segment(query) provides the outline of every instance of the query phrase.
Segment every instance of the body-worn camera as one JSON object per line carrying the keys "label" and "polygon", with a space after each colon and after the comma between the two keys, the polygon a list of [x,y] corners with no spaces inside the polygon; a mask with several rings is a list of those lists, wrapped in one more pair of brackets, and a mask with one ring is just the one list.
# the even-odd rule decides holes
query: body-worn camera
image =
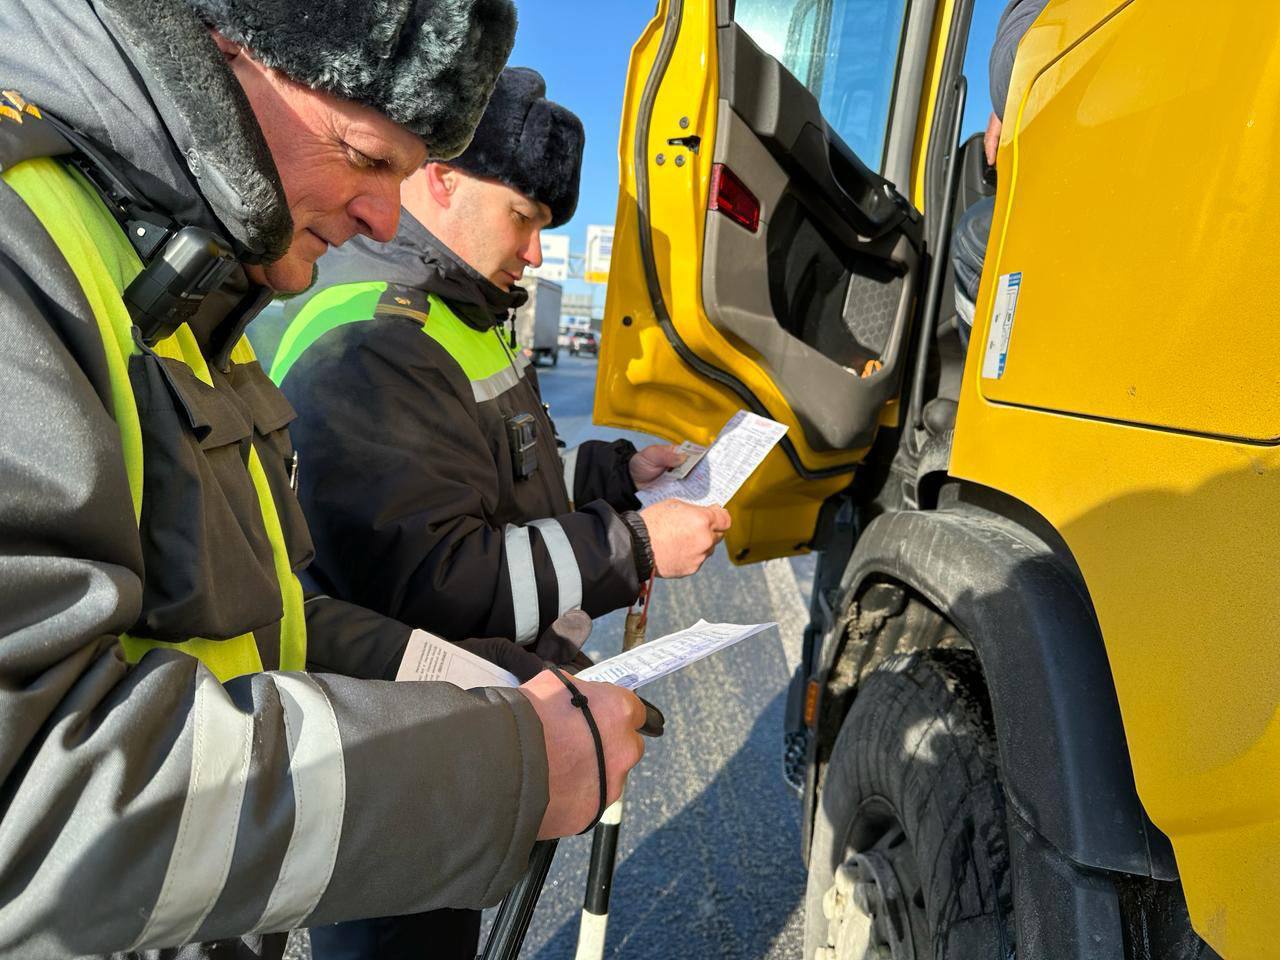
{"label": "body-worn camera", "polygon": [[123,298],[144,342],[152,346],[192,317],[207,295],[221,285],[237,265],[237,260],[229,247],[207,230],[193,226],[185,226],[172,235],[161,250],[130,283],[123,293]]}
{"label": "body-worn camera", "polygon": [[512,458],[513,474],[516,480],[524,480],[533,475],[537,468],[536,433],[536,422],[533,416],[527,413],[521,413],[508,417],[505,422],[507,431],[508,443]]}

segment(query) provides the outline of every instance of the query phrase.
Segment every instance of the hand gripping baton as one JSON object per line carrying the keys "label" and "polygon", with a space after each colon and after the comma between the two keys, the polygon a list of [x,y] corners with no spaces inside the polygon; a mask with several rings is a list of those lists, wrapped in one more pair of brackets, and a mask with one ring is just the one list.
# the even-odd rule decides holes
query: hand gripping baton
{"label": "hand gripping baton", "polygon": [[[500,904],[487,942],[478,960],[516,960],[520,952],[555,853],[558,840],[536,842],[532,849],[529,868]],[[617,839],[621,818],[622,802],[620,798],[606,809],[594,829],[592,846],[577,957],[601,957],[615,860]],[[643,607],[640,614],[629,612],[624,633],[623,650],[631,649],[644,639],[651,579],[643,592]],[[646,711],[646,722],[639,732],[650,737],[662,736],[665,720],[660,710],[642,698]]]}

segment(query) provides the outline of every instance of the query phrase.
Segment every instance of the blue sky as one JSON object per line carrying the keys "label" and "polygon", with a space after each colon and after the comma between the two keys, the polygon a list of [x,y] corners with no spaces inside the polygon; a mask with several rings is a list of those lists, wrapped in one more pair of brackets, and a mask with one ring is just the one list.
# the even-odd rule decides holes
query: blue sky
{"label": "blue sky", "polygon": [[964,70],[969,83],[964,125],[964,136],[985,129],[991,109],[988,78],[988,60],[999,16],[1008,0],[976,0],[969,35]]}
{"label": "blue sky", "polygon": [[[549,97],[572,109],[582,119],[587,133],[579,207],[573,219],[555,232],[569,232],[574,253],[584,251],[587,224],[612,224],[617,201],[617,138],[630,49],[653,14],[654,4],[648,0],[516,0],[520,23],[510,64],[534,67],[546,77]],[[998,16],[1007,0],[976,0],[965,70],[970,84],[965,126],[966,134],[983,129],[990,109],[986,64]],[[572,280],[565,289],[576,292],[594,289]],[[604,287],[595,287],[596,304],[603,304]]]}

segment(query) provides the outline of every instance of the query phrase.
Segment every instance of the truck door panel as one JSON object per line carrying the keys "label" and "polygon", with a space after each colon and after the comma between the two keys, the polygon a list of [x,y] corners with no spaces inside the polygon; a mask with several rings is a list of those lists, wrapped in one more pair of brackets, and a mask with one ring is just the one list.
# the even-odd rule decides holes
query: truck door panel
{"label": "truck door panel", "polygon": [[[1060,532],[1082,572],[1107,650],[1139,795],[1153,822],[1170,838],[1194,927],[1223,957],[1275,957],[1280,877],[1280,647],[1273,641],[1280,618],[1280,393],[1275,318],[1280,272],[1274,240],[1280,196],[1268,171],[1280,129],[1280,66],[1272,40],[1280,31],[1280,7],[1243,0],[1215,4],[1213,19],[1170,15],[1170,5],[1141,0],[1060,0],[1047,7],[1020,45],[1009,97],[1018,117],[1004,126],[996,211],[965,374],[950,467],[952,476],[997,489],[1031,506]],[[999,275],[1023,273],[1003,377],[982,376]]]}
{"label": "truck door panel", "polygon": [[[1077,318],[1071,325],[1024,322],[1016,316],[1003,377],[981,381],[982,392],[992,400],[1194,433],[1269,442],[1280,440],[1280,351],[1275,350],[1274,291],[1259,280],[1280,274],[1280,248],[1274,242],[1274,225],[1280,218],[1280,192],[1269,188],[1280,131],[1280,100],[1271,95],[1280,80],[1280,65],[1270,58],[1236,56],[1239,37],[1272,37],[1280,25],[1275,4],[1249,4],[1230,31],[1179,30],[1152,50],[1147,31],[1163,29],[1160,3],[1111,1],[1088,4],[1104,23],[1037,69],[1016,106],[1016,121],[1006,126],[1017,161],[1010,174],[1013,211],[998,248],[999,274],[1022,271],[1017,312],[1032,318],[1045,307]],[[1046,235],[1054,248],[1069,252],[1069,268],[1044,262]],[[1132,163],[1126,157],[1181,157],[1177,164]],[[1173,242],[1195,248],[1186,259],[1166,255]],[[1163,318],[1158,330],[1130,320],[1155,313]],[[1198,389],[1204,381],[1220,381],[1222,389]],[[1046,381],[1043,371],[1050,365],[1058,372]],[[1064,156],[1070,156],[1070,178],[1063,169]]]}
{"label": "truck door panel", "polygon": [[[873,437],[881,408],[897,392],[903,343],[910,319],[918,261],[919,223],[885,191],[885,180],[868,170],[844,143],[829,133],[812,95],[774,59],[765,55],[736,23],[719,29],[722,75],[715,158],[749,185],[761,184],[761,230],[752,232],[727,217],[708,212],[704,249],[703,302],[710,323],[753,353],[778,387],[801,426],[805,442],[816,451],[847,451],[866,447]],[[860,376],[870,363],[881,367],[871,378]]]}
{"label": "truck door panel", "polygon": [[[730,555],[739,562],[789,554],[808,546],[821,503],[847,484],[882,422],[892,422],[920,274],[921,217],[878,171],[894,165],[902,183],[910,179],[927,48],[936,4],[895,0],[798,0],[790,14],[788,67],[810,73],[828,68],[846,82],[817,96],[731,18],[724,0],[664,0],[633,53],[620,145],[622,178],[594,419],[675,439],[706,442],[737,409],[749,409],[787,424],[789,433],[729,506],[736,522],[729,536]],[[880,79],[851,77],[828,39],[850,10],[878,27],[877,38],[907,72],[877,63]],[[823,108],[855,121],[869,112],[868,97],[889,117],[866,123],[871,159],[864,163],[824,118]],[[752,216],[731,218],[723,208],[722,176],[754,200]],[[808,59],[795,53],[810,42]]]}

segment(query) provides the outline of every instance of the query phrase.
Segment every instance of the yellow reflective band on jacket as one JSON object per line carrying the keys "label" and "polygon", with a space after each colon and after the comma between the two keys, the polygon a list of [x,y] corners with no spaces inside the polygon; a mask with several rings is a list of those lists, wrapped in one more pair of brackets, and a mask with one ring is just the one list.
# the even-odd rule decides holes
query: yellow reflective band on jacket
{"label": "yellow reflective band on jacket", "polygon": [[112,413],[120,432],[135,517],[140,517],[142,496],[142,446],[141,429],[128,374],[128,358],[138,351],[131,334],[132,322],[120,294],[124,287],[141,269],[140,260],[95,192],[81,178],[73,178],[61,164],[49,158],[26,160],[0,174],[8,186],[22,197],[68,261],[89,304],[103,342],[111,385]]}
{"label": "yellow reflective band on jacket", "polygon": [[380,300],[387,288],[386,282],[362,282],[337,285],[320,291],[310,298],[284,332],[269,373],[270,379],[279,387],[293,365],[312,344],[327,332],[345,324],[369,319],[373,316]]}
{"label": "yellow reflective band on jacket", "polygon": [[[30,208],[69,263],[87,299],[102,338],[110,382],[113,415],[119,430],[135,517],[141,517],[145,452],[135,398],[128,374],[129,358],[139,352],[132,335],[132,322],[121,293],[143,267],[126,236],[94,190],[84,180],[51,158],[25,160],[0,174]],[[283,607],[280,635],[279,665],[281,670],[303,670],[306,662],[306,630],[301,587],[293,573],[277,509],[256,450],[250,445],[248,465],[272,554]],[[137,662],[150,648],[176,649],[199,659],[222,681],[264,669],[254,634],[248,633],[224,640],[193,638],[181,643],[169,643],[122,635],[121,640],[129,662]],[[208,367],[190,330],[185,324],[153,348],[157,354],[186,363],[205,384],[213,386]],[[231,360],[242,363],[255,359],[247,340],[242,338],[232,351]]]}
{"label": "yellow reflective band on jacket", "polygon": [[462,321],[447,304],[433,293],[428,298],[430,306],[430,317],[423,327],[423,331],[443,348],[459,365],[472,384],[474,397],[477,402],[493,399],[516,384],[523,374],[501,338],[501,331],[495,328],[480,332]]}
{"label": "yellow reflective band on jacket", "polygon": [[420,322],[424,333],[442,347],[459,366],[470,382],[476,403],[492,400],[521,381],[527,361],[522,354],[513,354],[504,343],[500,329],[477,330],[461,320],[447,304],[434,294],[427,294],[427,310],[415,309],[414,302],[422,306],[422,292],[379,281],[337,284],[319,292],[308,301],[289,325],[282,338],[270,374],[272,380],[279,386],[306,349],[331,330],[350,323],[370,320],[377,316],[403,316]]}

